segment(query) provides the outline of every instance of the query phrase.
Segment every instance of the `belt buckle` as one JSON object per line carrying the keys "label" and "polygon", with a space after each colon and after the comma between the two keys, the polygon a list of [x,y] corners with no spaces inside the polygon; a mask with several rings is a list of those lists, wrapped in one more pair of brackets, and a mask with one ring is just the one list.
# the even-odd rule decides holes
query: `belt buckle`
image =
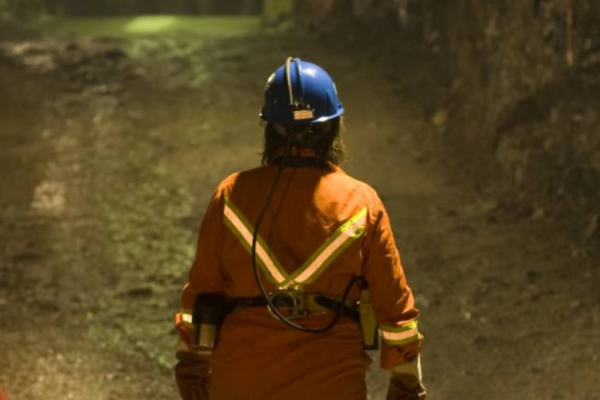
{"label": "belt buckle", "polygon": [[[302,318],[306,317],[308,313],[305,306],[305,302],[304,293],[299,291],[293,290],[283,290],[279,291],[276,291],[269,293],[269,298],[273,304],[277,298],[286,298],[291,300],[291,314],[285,317],[286,319],[293,320]],[[280,319],[270,306],[267,306],[268,310],[275,319],[280,320]]]}

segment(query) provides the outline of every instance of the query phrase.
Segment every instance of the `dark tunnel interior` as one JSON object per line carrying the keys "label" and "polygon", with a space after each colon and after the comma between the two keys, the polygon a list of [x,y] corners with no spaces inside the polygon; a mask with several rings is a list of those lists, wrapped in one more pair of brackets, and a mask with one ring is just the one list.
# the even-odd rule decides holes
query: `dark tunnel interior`
{"label": "dark tunnel interior", "polygon": [[[0,0],[0,400],[43,400],[177,399],[180,395],[173,373],[178,332],[173,317],[182,308],[181,293],[196,254],[199,226],[212,207],[215,190],[232,173],[260,168],[267,122],[261,120],[269,76],[290,57],[317,64],[330,74],[344,109],[339,147],[345,150],[344,172],[375,189],[385,207],[419,315],[423,381],[430,399],[600,400],[600,1],[591,0]],[[372,361],[365,374],[369,400],[389,399],[390,373],[383,369],[390,350],[366,350]],[[276,347],[288,328],[283,324],[273,332],[271,349],[222,333],[224,343],[234,342],[258,361],[269,350],[292,360],[293,347]],[[290,366],[290,388],[305,363],[325,356],[311,353]],[[335,339],[333,335],[299,337],[294,347]],[[267,377],[248,386],[285,387],[284,381]],[[282,263],[295,259],[280,254],[295,249],[272,245]],[[255,184],[253,197],[268,198],[263,184]],[[298,243],[310,241],[310,235],[298,228]],[[387,346],[382,319],[378,314],[383,346]],[[232,355],[231,370],[242,371]]]}

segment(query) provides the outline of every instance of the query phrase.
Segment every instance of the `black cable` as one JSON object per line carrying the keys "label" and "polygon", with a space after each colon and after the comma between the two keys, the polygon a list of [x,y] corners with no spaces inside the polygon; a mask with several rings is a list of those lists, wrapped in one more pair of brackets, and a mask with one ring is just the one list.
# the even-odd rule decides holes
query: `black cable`
{"label": "black cable", "polygon": [[269,207],[276,188],[278,184],[285,166],[286,161],[289,155],[293,138],[293,133],[289,131],[285,150],[280,162],[276,176],[269,192],[265,203],[257,219],[253,234],[252,249],[252,263],[254,275],[262,296],[265,300],[269,309],[283,322],[287,325],[293,328],[304,332],[313,333],[323,333],[329,330],[335,326],[341,317],[347,299],[351,290],[357,282],[364,279],[360,277],[354,277],[346,288],[341,301],[334,309],[335,315],[328,325],[322,328],[309,328],[294,322],[283,315],[273,303],[266,290],[261,280],[260,273],[256,259],[256,251],[259,229],[266,213]]}
{"label": "black cable", "polygon": [[[342,300],[334,309],[335,315],[328,325],[322,328],[312,329],[296,323],[284,316],[274,304],[265,289],[260,276],[260,271],[256,262],[256,248],[259,230],[263,219],[270,205],[273,196],[282,174],[296,133],[292,127],[286,132],[287,138],[285,149],[275,178],[266,199],[264,206],[258,216],[253,234],[251,257],[254,275],[262,296],[265,300],[269,309],[273,313],[283,322],[287,325],[293,328],[304,332],[313,333],[322,333],[327,331],[337,324],[342,314],[347,299],[351,290],[357,282],[364,279],[360,277],[354,277],[346,288],[343,295]],[[290,70],[291,64],[294,60],[292,57],[288,57],[285,64],[285,71],[288,89],[290,110],[293,114],[297,106],[293,94],[293,89]]]}

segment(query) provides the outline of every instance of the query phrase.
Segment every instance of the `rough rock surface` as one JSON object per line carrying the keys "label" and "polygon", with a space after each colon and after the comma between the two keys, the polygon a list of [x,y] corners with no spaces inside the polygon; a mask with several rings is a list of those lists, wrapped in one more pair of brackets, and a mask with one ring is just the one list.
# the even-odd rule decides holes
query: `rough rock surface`
{"label": "rough rock surface", "polygon": [[329,2],[326,7],[316,7],[314,1],[304,0],[299,4],[311,18],[313,28],[331,26],[327,19],[338,16],[348,35],[356,35],[355,24],[362,26],[361,36],[367,32],[390,44],[387,49],[397,65],[397,76],[405,72],[404,63],[415,64],[410,58],[418,56],[431,65],[423,69],[428,76],[417,79],[415,85],[402,88],[423,106],[440,133],[433,139],[447,151],[447,155],[463,166],[465,173],[479,182],[488,181],[487,189],[503,193],[502,206],[518,218],[531,216],[552,218],[579,226],[579,233],[574,234],[582,245],[591,239],[600,240],[597,236],[583,239],[583,230],[599,214],[600,150],[600,118],[598,103],[600,95],[600,3],[592,0],[536,0],[532,1],[506,0],[493,1],[461,0],[438,1],[434,0],[361,0]]}

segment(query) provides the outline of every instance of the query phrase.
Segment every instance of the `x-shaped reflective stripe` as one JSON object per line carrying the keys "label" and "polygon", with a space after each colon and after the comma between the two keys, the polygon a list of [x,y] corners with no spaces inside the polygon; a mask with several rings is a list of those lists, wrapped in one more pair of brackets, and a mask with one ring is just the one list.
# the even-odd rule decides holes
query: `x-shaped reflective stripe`
{"label": "x-shaped reflective stripe", "polygon": [[[250,254],[252,250],[253,230],[254,229],[250,223],[230,200],[226,198],[224,214],[224,222]],[[269,249],[265,241],[259,236],[257,240],[256,250],[257,262],[267,274],[270,281],[278,285],[282,285],[289,279],[288,275],[278,262],[276,258]]]}
{"label": "x-shaped reflective stripe", "polygon": [[[280,288],[285,289],[293,286],[311,283],[321,275],[325,270],[347,247],[364,233],[368,208],[364,208],[336,230],[299,269],[290,276],[283,268],[260,235],[257,241],[257,249],[256,253],[258,263],[267,274],[268,278]],[[251,252],[252,237],[253,227],[232,202],[226,198],[224,219],[225,223],[246,249]]]}

